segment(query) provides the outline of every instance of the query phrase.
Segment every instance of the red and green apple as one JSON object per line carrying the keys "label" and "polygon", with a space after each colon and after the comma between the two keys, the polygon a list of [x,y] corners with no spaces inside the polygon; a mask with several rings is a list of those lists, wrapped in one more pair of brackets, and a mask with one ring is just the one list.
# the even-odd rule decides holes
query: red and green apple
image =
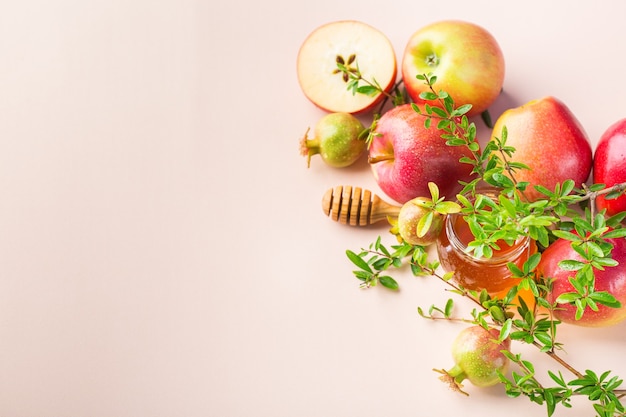
{"label": "red and green apple", "polygon": [[420,97],[421,92],[430,90],[424,81],[416,78],[417,75],[431,73],[438,78],[434,86],[436,91],[444,90],[451,96],[457,106],[471,103],[472,107],[467,116],[477,115],[488,109],[502,91],[505,73],[505,62],[503,53],[498,43],[492,34],[484,28],[473,23],[456,20],[445,20],[432,23],[417,30],[410,38],[406,46],[402,57],[401,72],[407,92],[415,103],[425,103]]}
{"label": "red and green apple", "polygon": [[503,127],[507,130],[506,145],[516,148],[510,160],[528,165],[529,169],[522,169],[514,173],[514,178],[519,182],[528,182],[529,184],[524,194],[531,202],[546,196],[535,190],[534,185],[541,185],[552,191],[557,184],[569,179],[574,181],[576,187],[580,187],[589,177],[593,163],[592,148],[586,132],[579,121],[568,107],[560,100],[550,95],[507,110],[498,117],[492,131],[491,140],[503,139]]}
{"label": "red and green apple", "polygon": [[388,110],[378,120],[372,135],[368,159],[378,186],[389,197],[401,204],[417,197],[430,197],[429,181],[438,185],[441,196],[448,200],[456,200],[456,195],[463,188],[458,181],[472,181],[472,165],[459,161],[463,157],[473,158],[471,153],[466,146],[448,146],[441,136],[443,132],[434,126],[426,127],[425,122],[426,117],[416,112],[410,104],[403,104]]}

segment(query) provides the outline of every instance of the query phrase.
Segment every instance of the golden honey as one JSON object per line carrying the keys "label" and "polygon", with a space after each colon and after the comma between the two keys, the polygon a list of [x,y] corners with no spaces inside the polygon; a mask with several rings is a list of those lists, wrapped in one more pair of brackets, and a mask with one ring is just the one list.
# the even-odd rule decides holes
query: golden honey
{"label": "golden honey", "polygon": [[[437,243],[437,250],[441,267],[447,272],[454,272],[451,281],[466,289],[480,291],[484,289],[491,295],[500,298],[504,297],[511,288],[519,283],[521,279],[513,278],[507,265],[510,261],[521,269],[530,256],[537,251],[536,243],[528,237],[521,238],[512,245],[502,242],[498,242],[499,250],[494,250],[491,258],[475,257],[468,249],[468,244],[475,239],[467,223],[461,214],[452,214],[447,216],[444,226]],[[520,294],[529,306],[533,305],[534,298],[530,292]]]}

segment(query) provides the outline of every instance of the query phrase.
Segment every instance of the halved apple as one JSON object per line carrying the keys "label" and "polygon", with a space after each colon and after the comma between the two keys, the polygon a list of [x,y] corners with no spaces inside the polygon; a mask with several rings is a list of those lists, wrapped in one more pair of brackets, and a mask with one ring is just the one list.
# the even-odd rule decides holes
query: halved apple
{"label": "halved apple", "polygon": [[[378,83],[383,90],[390,91],[395,82],[397,73],[396,55],[393,46],[387,37],[377,29],[360,21],[350,20],[339,20],[322,25],[309,34],[301,46],[297,58],[297,70],[298,80],[304,94],[313,103],[321,109],[331,112],[357,113],[370,109],[383,98],[383,94],[379,93],[372,96],[356,93],[348,89],[350,75],[338,70],[338,63],[342,64],[350,71],[358,70],[364,80]],[[363,81],[359,85],[366,85]]]}

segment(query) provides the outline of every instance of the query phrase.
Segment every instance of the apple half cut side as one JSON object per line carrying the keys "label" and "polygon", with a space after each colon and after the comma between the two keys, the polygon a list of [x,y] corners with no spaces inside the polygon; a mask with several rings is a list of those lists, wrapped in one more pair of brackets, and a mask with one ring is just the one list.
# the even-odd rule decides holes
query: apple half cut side
{"label": "apple half cut side", "polygon": [[344,65],[350,70],[359,70],[363,79],[372,82],[376,81],[385,92],[392,89],[396,80],[397,66],[395,51],[389,39],[377,29],[360,21],[348,20],[341,20],[322,25],[309,34],[301,46],[297,58],[297,75],[300,86],[305,96],[314,104],[325,111],[353,113],[363,112],[371,108],[383,98],[382,92],[372,96],[356,93],[347,89],[350,80],[347,74],[338,70],[338,62]]}

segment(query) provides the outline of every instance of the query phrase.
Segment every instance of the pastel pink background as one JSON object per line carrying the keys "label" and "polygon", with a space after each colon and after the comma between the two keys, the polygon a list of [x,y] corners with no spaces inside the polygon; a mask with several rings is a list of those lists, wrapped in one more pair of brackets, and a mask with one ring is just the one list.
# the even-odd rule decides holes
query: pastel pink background
{"label": "pastel pink background", "polygon": [[[499,387],[479,391],[468,384],[469,398],[455,394],[440,383],[432,369],[451,366],[449,346],[461,325],[421,319],[416,308],[445,303],[449,296],[437,281],[398,274],[402,291],[360,290],[344,251],[363,248],[381,234],[391,241],[385,226],[351,230],[324,217],[319,205],[324,190],[341,183],[378,190],[365,162],[344,170],[328,168],[317,158],[308,170],[298,151],[298,138],[324,114],[304,98],[296,80],[295,59],[300,43],[316,26],[338,19],[361,19],[386,33],[400,54],[409,36],[421,26],[440,19],[459,18],[483,25],[498,39],[508,63],[504,92],[491,111],[494,119],[505,109],[548,94],[561,98],[576,115],[594,143],[608,126],[626,115],[626,47],[623,41],[626,3],[617,0],[599,2],[561,1],[493,2],[451,0],[446,3],[270,0],[266,2],[178,0],[23,0],[0,5],[0,417],[180,417],[457,416],[545,416],[545,410],[525,399],[508,399]],[[567,348],[566,359],[579,369],[613,370],[624,378],[625,324],[607,329],[562,328],[560,338]],[[541,379],[549,384],[545,369],[561,370],[529,347],[515,346],[537,364]],[[587,402],[575,400],[573,410],[559,409],[557,416],[591,416]]]}

